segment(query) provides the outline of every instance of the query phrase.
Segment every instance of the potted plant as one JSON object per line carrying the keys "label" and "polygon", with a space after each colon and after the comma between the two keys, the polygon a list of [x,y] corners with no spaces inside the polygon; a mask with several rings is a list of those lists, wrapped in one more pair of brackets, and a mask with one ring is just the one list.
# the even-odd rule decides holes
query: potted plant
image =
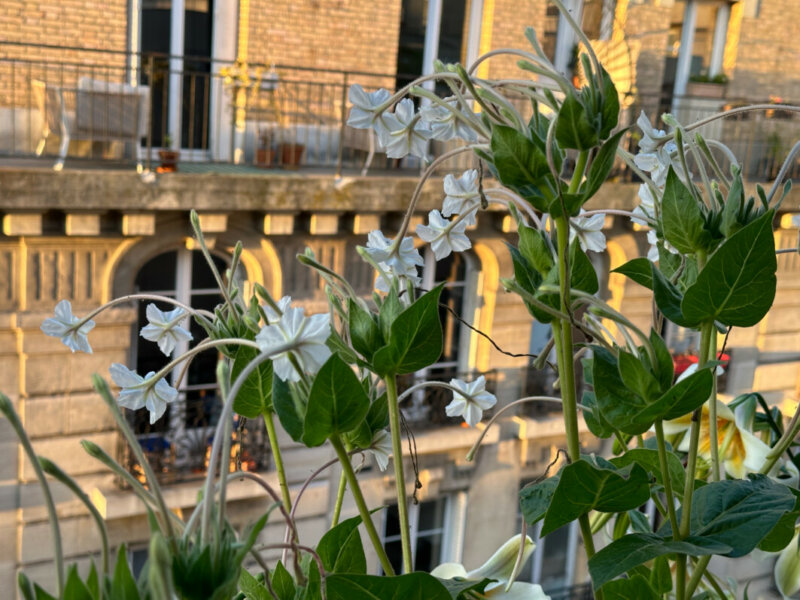
{"label": "potted plant", "polygon": [[271,146],[270,135],[268,128],[264,128],[259,131],[258,140],[258,145],[256,150],[255,165],[263,167],[268,167],[272,165],[275,157],[275,153]]}
{"label": "potted plant", "polygon": [[159,158],[161,162],[158,172],[162,173],[175,172],[178,170],[177,164],[179,157],[179,151],[171,149],[172,143],[172,138],[170,134],[165,134],[163,140],[164,148],[158,151]]}
{"label": "potted plant", "polygon": [[[282,138],[277,145],[277,153],[280,163],[284,168],[295,169],[300,165],[305,148],[305,145],[295,140],[285,141]],[[269,86],[262,86],[262,90],[269,92],[272,111],[274,112],[278,127],[281,132],[285,129],[286,122],[282,110],[280,100],[277,95],[279,89],[277,73],[267,79]]]}
{"label": "potted plant", "polygon": [[725,74],[721,73],[712,77],[707,74],[691,75],[687,88],[687,95],[690,96],[708,98],[720,98],[724,97],[725,90],[728,79]]}

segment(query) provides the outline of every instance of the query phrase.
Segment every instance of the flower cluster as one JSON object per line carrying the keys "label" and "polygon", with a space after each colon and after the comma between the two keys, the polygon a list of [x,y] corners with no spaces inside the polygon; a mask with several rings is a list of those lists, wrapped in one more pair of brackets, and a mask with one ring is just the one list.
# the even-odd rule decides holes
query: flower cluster
{"label": "flower cluster", "polygon": [[395,103],[392,111],[389,110],[393,100],[390,94],[385,88],[367,93],[360,85],[356,84],[349,89],[349,99],[352,107],[346,123],[353,128],[374,130],[381,146],[385,149],[387,157],[399,159],[409,155],[426,158],[429,140],[447,141],[458,138],[471,142],[477,140],[477,135],[470,126],[455,98],[448,99],[440,104],[429,105],[416,112],[413,99],[403,98]]}

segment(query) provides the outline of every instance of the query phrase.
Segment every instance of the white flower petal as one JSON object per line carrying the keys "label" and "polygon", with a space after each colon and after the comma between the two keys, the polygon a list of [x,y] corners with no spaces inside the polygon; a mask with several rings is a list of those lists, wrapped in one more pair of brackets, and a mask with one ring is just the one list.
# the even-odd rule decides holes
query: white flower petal
{"label": "white flower petal", "polygon": [[798,532],[795,535],[787,547],[782,550],[775,565],[774,572],[775,583],[779,591],[784,598],[788,598],[800,591],[800,549],[798,546]]}
{"label": "white flower petal", "polygon": [[136,386],[144,382],[144,379],[134,371],[119,363],[113,363],[109,369],[113,382],[118,386],[122,388],[129,388],[133,386]]}

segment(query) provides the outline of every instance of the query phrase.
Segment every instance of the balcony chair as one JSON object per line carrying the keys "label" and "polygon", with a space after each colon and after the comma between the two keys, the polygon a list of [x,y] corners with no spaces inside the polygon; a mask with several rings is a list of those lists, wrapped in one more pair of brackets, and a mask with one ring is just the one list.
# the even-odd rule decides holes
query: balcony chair
{"label": "balcony chair", "polygon": [[70,139],[98,141],[123,141],[132,143],[136,154],[138,172],[142,172],[142,149],[139,141],[148,134],[150,114],[150,86],[134,86],[127,84],[81,78],[76,89],[54,86],[38,80],[32,80],[33,95],[42,119],[41,138],[36,149],[36,155],[40,156],[44,150],[47,138],[52,134],[60,137],[58,159],[52,168],[56,171],[62,170]]}

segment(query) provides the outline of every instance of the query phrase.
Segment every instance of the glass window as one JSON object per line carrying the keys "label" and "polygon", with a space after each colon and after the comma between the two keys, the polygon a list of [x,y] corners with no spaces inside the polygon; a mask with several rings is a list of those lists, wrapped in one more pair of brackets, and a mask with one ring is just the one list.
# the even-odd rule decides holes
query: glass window
{"label": "glass window", "polygon": [[[414,566],[415,570],[428,572],[444,561],[442,554],[445,535],[445,521],[447,498],[444,497],[409,505],[409,524]],[[386,512],[384,530],[384,543],[390,562],[397,573],[402,572],[402,551],[399,518],[397,506],[393,505],[388,508]]]}

